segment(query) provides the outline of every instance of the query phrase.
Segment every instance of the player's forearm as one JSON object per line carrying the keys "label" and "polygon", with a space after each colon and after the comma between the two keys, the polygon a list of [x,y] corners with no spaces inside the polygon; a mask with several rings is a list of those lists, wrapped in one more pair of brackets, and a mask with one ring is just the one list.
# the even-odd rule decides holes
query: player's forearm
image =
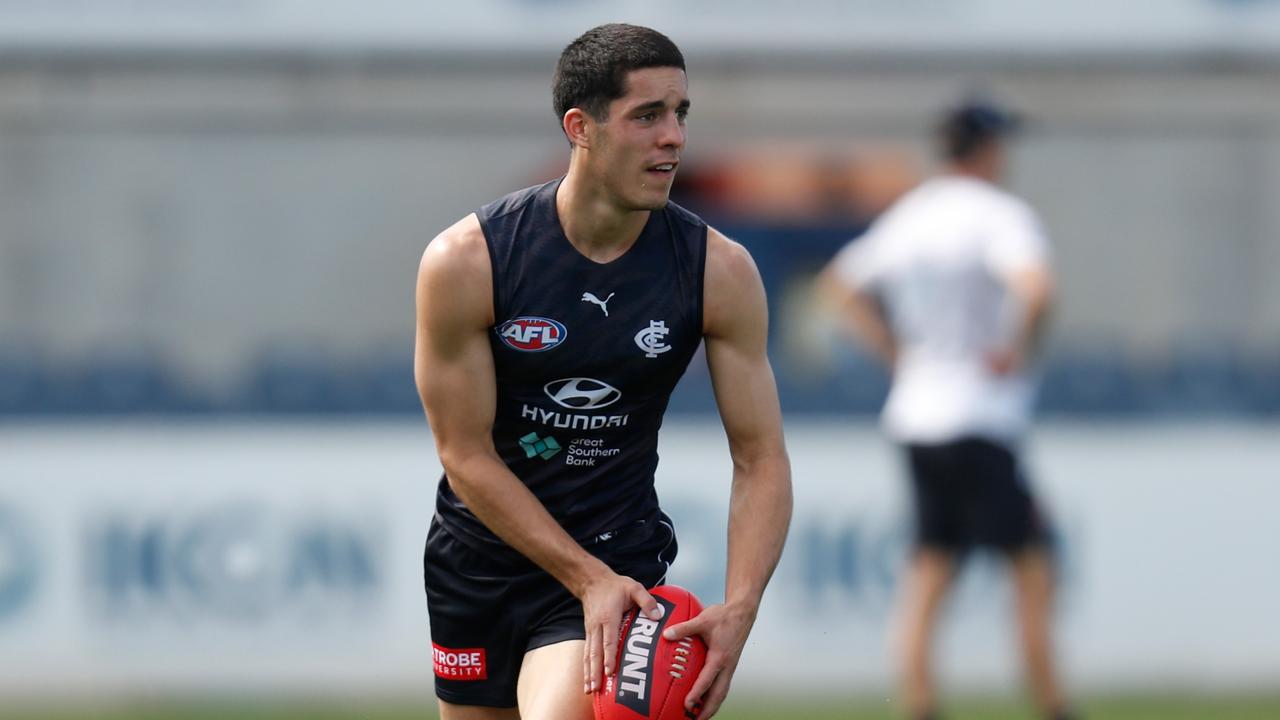
{"label": "player's forearm", "polygon": [[498,458],[483,453],[445,462],[446,475],[454,491],[473,514],[502,540],[545,570],[577,596],[593,577],[608,569],[603,563],[583,549],[555,520],[537,498]]}
{"label": "player's forearm", "polygon": [[897,358],[897,343],[880,304],[872,297],[856,292],[848,300],[848,319],[853,332],[866,347],[888,367],[892,368]]}
{"label": "player's forearm", "polygon": [[1028,302],[1022,317],[1018,333],[1019,347],[1024,356],[1030,357],[1036,353],[1039,349],[1050,312],[1050,298],[1046,293],[1033,298]]}
{"label": "player's forearm", "polygon": [[1025,357],[1031,357],[1039,348],[1051,310],[1053,297],[1053,278],[1047,271],[1037,269],[1025,271],[1014,276],[1010,282],[1010,287],[1017,300],[1020,312],[1015,333],[1016,349]]}
{"label": "player's forearm", "polygon": [[727,571],[726,580],[726,605],[742,608],[754,618],[764,591],[781,556],[792,513],[792,491],[789,463],[785,451],[780,449],[746,464],[736,462],[730,505]]}

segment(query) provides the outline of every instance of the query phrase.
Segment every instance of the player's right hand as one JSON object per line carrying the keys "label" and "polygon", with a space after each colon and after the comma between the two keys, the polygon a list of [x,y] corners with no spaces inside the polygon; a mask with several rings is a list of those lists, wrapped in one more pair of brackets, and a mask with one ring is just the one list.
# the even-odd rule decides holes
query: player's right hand
{"label": "player's right hand", "polygon": [[584,692],[591,693],[601,687],[603,678],[616,672],[617,646],[622,615],[637,605],[650,619],[661,619],[663,609],[642,584],[630,578],[606,570],[587,584],[580,597],[583,607],[586,639],[583,658]]}

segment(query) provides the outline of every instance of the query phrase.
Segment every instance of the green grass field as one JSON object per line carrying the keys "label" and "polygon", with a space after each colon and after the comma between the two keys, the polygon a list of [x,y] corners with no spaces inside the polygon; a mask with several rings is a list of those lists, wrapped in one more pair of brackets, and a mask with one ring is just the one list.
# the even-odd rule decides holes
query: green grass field
{"label": "green grass field", "polygon": [[[2,720],[433,720],[436,716],[428,703],[385,703],[363,704],[355,701],[315,702],[212,701],[208,702],[150,702],[102,707],[0,707]],[[1085,717],[1094,720],[1275,720],[1280,717],[1280,696],[1111,696],[1086,699],[1082,704]],[[737,698],[717,715],[717,720],[900,720],[887,700],[854,699],[799,703],[789,703],[774,699]],[[947,707],[949,720],[1037,720],[1026,705],[1011,699],[960,699]]]}

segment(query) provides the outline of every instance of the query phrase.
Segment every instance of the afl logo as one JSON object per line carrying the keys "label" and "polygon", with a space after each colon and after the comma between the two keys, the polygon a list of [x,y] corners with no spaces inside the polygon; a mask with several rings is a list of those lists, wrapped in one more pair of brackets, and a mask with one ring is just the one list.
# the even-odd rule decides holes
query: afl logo
{"label": "afl logo", "polygon": [[622,393],[611,385],[595,379],[578,377],[557,380],[546,384],[544,390],[548,397],[562,407],[578,410],[592,410],[602,408],[612,404],[622,397]]}
{"label": "afl logo", "polygon": [[527,316],[513,319],[502,324],[497,331],[504,344],[516,350],[526,352],[541,352],[559,345],[567,335],[567,330],[562,323],[548,318]]}

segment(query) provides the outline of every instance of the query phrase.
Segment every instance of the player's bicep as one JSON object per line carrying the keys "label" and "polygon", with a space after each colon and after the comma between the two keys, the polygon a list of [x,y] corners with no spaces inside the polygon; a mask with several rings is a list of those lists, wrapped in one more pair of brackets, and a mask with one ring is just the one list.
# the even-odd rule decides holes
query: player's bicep
{"label": "player's bicep", "polygon": [[1051,262],[1051,246],[1041,221],[1030,209],[1021,205],[1004,208],[999,212],[993,212],[988,219],[984,239],[984,259],[990,271],[1008,283],[1016,275],[1026,272],[1048,273]]}
{"label": "player's bicep", "polygon": [[770,448],[781,448],[781,419],[776,387],[771,367],[764,353],[752,352],[729,339],[707,337],[706,352],[717,405],[735,461],[741,459],[743,454]]}
{"label": "player's bicep", "polygon": [[415,350],[415,381],[442,458],[484,450],[489,447],[496,402],[494,364],[488,336],[492,313],[489,286],[486,281],[487,256],[476,258],[477,248],[461,239],[442,235],[429,246],[420,266],[417,289],[417,324]]}
{"label": "player's bicep", "polygon": [[781,416],[774,376],[767,355],[768,316],[764,288],[754,263],[743,248],[721,237],[716,256],[709,253],[706,283],[706,355],[717,403],[736,462],[744,453],[782,451]]}
{"label": "player's bicep", "polygon": [[415,377],[422,402],[442,456],[453,450],[475,450],[473,444],[487,445],[494,420],[496,396],[492,354],[485,335],[482,331],[455,338],[450,347],[442,347],[443,341],[428,336],[419,340],[415,363]]}
{"label": "player's bicep", "polygon": [[1025,303],[1044,303],[1051,299],[1054,290],[1052,274],[1047,267],[1033,265],[1011,271],[1003,278],[1011,291]]}

